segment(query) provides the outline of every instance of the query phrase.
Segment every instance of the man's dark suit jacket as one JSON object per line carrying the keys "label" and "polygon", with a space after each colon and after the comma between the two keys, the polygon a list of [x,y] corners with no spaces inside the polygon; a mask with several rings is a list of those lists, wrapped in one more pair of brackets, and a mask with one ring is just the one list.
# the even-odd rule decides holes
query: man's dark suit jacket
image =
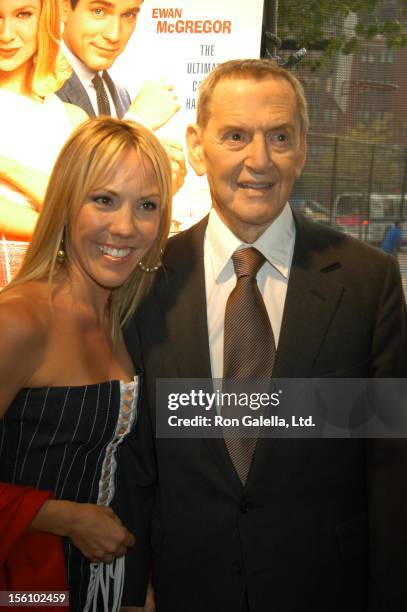
{"label": "man's dark suit jacket", "polygon": [[[80,107],[87,113],[89,117],[96,117],[96,115],[88,95],[77,74],[73,71],[71,76],[64,84],[61,89],[56,92],[56,95],[64,102],[70,103]],[[108,88],[113,100],[118,118],[122,118],[128,110],[131,103],[131,99],[126,89],[115,84],[106,71],[104,75],[104,80]]]}
{"label": "man's dark suit jacket", "polygon": [[[407,455],[406,440],[321,439],[259,440],[246,486],[242,488],[222,440],[206,439],[155,439],[155,377],[211,378],[204,279],[203,242],[206,220],[170,240],[151,294],[127,331],[126,341],[134,360],[144,368],[146,386],[137,435],[126,448],[129,487],[140,501],[153,484],[155,469],[158,485],[151,525],[154,580],[158,612],[240,612],[245,589],[252,612],[400,612],[407,609]],[[407,367],[405,304],[396,260],[371,247],[300,217],[296,217],[296,238],[274,373],[275,377],[406,377]],[[129,567],[126,574],[130,583],[138,580]],[[131,604],[131,584],[126,585],[126,601]]]}

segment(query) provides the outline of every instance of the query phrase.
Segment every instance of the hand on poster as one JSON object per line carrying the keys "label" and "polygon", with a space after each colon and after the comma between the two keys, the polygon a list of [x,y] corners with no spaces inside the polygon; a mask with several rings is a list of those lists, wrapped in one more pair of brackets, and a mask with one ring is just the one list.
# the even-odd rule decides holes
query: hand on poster
{"label": "hand on poster", "polygon": [[162,144],[165,148],[170,159],[172,172],[172,178],[173,196],[180,189],[184,182],[187,170],[186,169],[185,159],[182,144],[177,141],[170,138],[160,138]]}
{"label": "hand on poster", "polygon": [[151,129],[156,130],[166,124],[171,118],[180,108],[176,95],[173,92],[173,86],[168,84],[163,80],[158,81],[148,81],[144,82],[139,92],[129,108],[129,113],[136,116],[140,121]]}
{"label": "hand on poster", "polygon": [[48,183],[49,177],[45,174],[28,167],[13,159],[0,155],[0,180],[14,187],[29,199],[34,208],[39,211],[42,205]]}

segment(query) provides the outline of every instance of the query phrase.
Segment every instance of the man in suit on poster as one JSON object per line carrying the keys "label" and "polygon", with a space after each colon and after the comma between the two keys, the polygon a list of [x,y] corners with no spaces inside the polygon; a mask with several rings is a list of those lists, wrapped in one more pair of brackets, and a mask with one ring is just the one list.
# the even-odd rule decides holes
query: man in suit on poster
{"label": "man in suit on poster", "polygon": [[57,94],[64,102],[69,102],[82,108],[91,118],[104,113],[122,118],[128,112],[152,129],[157,129],[166,123],[179,108],[171,87],[160,82],[146,82],[132,103],[129,94],[126,89],[114,83],[107,71],[124,50],[135,28],[138,16],[143,0],[103,0],[99,2],[92,0],[62,0],[63,37],[63,51],[74,71]]}
{"label": "man in suit on poster", "polygon": [[[396,260],[371,247],[292,212],[287,201],[305,162],[308,121],[306,102],[300,82],[290,73],[267,60],[235,60],[218,66],[207,78],[200,90],[196,125],[188,127],[187,138],[190,162],[198,174],[207,174],[212,200],[210,216],[170,240],[151,293],[127,331],[126,344],[145,372],[146,392],[136,439],[123,450],[129,454],[129,494],[145,494],[158,478],[151,528],[153,579],[158,612],[328,612],[400,612],[407,609],[406,569],[407,531],[407,445],[405,440],[320,439],[258,440],[254,448],[238,451],[224,439],[156,439],[156,378],[220,378],[246,372],[243,376],[306,377],[403,377],[407,376],[406,309]],[[241,266],[252,279],[254,297],[240,290]],[[254,318],[268,342],[253,339],[250,320]],[[244,252],[260,261],[252,272]],[[125,604],[132,605],[131,584],[126,587]],[[240,309],[249,303],[251,311],[246,321]]]}
{"label": "man in suit on poster", "polygon": [[[138,16],[143,0],[102,0],[98,2],[91,0],[61,0],[61,13],[64,26],[62,38],[62,49],[73,70],[72,74],[57,93],[61,100],[79,106],[91,117],[102,115],[110,115],[137,121],[155,131],[165,124],[180,108],[171,86],[161,81],[146,81],[132,102],[127,90],[114,82],[108,72],[116,59],[124,50],[135,28]],[[182,146],[173,139],[166,138],[161,140],[170,158],[172,166],[174,194],[182,186],[186,172]]]}

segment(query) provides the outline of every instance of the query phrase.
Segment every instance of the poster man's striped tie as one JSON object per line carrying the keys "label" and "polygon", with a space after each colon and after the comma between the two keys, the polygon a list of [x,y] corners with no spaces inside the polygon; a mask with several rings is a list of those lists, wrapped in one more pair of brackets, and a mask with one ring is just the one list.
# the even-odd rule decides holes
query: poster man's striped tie
{"label": "poster man's striped tie", "polygon": [[95,74],[97,75],[91,80],[94,86],[96,91],[98,108],[98,113],[101,117],[101,115],[111,116],[111,112],[110,105],[103,79],[101,78],[99,74]]}

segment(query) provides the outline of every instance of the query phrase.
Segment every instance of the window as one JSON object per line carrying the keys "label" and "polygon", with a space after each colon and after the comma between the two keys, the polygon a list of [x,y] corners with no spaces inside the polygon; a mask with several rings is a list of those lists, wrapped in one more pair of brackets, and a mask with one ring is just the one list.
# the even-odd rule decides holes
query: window
{"label": "window", "polygon": [[379,58],[380,63],[393,63],[394,61],[394,53],[392,49],[385,48],[380,51]]}

